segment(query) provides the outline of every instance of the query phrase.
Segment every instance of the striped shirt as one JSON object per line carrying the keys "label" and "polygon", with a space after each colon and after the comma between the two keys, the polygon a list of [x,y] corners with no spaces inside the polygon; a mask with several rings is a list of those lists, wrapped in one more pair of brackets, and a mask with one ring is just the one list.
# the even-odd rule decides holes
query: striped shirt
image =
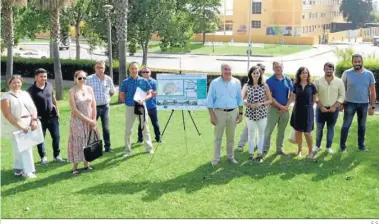
{"label": "striped shirt", "polygon": [[100,80],[96,74],[94,74],[87,77],[86,84],[87,85],[93,88],[95,98],[97,107],[98,106],[105,105],[109,103],[110,101],[110,94],[114,94],[115,90],[112,78],[108,75],[104,75],[104,79]]}

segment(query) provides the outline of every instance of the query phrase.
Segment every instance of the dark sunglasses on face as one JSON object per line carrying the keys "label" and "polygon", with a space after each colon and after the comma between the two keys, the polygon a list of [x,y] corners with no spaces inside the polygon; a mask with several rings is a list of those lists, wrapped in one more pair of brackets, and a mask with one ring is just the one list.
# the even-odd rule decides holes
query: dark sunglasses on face
{"label": "dark sunglasses on face", "polygon": [[143,71],[140,73],[149,73],[149,71]]}
{"label": "dark sunglasses on face", "polygon": [[86,77],[78,77],[78,80],[83,80],[81,79],[86,80]]}

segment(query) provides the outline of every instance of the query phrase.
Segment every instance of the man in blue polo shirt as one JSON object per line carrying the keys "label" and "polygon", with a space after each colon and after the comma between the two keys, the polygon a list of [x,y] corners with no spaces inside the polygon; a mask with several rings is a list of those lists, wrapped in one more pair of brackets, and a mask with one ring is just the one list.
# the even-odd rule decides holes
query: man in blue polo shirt
{"label": "man in blue polo shirt", "polygon": [[[375,84],[375,80],[372,72],[363,67],[363,60],[362,56],[358,54],[354,54],[352,57],[352,62],[353,68],[346,70],[343,74],[341,79],[344,83],[346,90],[345,101],[341,109],[344,109],[344,115],[343,124],[341,129],[340,150],[342,153],[346,153],[346,142],[348,135],[349,129],[352,123],[355,113],[357,113],[358,123],[358,148],[362,151],[369,151],[364,145],[366,126],[367,113],[373,116],[375,109],[376,95]],[[369,108],[369,101],[371,105]]]}
{"label": "man in blue polo shirt", "polygon": [[276,141],[276,153],[279,155],[283,155],[287,156],[288,154],[283,151],[283,143],[285,131],[287,125],[289,120],[289,106],[293,100],[294,97],[292,92],[293,90],[293,85],[291,79],[283,75],[283,67],[281,63],[277,62],[273,62],[273,69],[275,73],[266,81],[270,89],[272,95],[272,99],[273,103],[271,105],[268,109],[267,122],[264,135],[264,139],[263,154],[266,156],[270,148],[270,142],[272,133],[276,125],[278,124],[278,131]]}
{"label": "man in blue polo shirt", "polygon": [[[156,90],[157,83],[155,79],[151,78],[151,71],[149,68],[141,69],[141,73],[143,77],[144,78],[148,81],[152,88],[152,96],[154,96],[147,101],[146,102],[146,107],[154,129],[155,137],[155,138],[157,142],[161,142],[161,138],[160,127],[158,122],[157,109],[157,101],[156,97],[157,93]],[[138,143],[142,143],[143,141],[143,136],[141,126],[139,126],[138,131]]]}
{"label": "man in blue polo shirt", "polygon": [[[130,156],[131,152],[131,140],[132,130],[135,119],[139,116],[140,123],[142,121],[143,130],[142,132],[145,143],[146,153],[154,153],[153,151],[152,144],[149,131],[148,122],[147,123],[144,115],[135,115],[135,107],[136,103],[144,105],[146,101],[152,97],[151,86],[148,81],[144,78],[138,76],[138,66],[139,66],[137,62],[133,62],[129,64],[129,69],[130,77],[124,80],[121,85],[120,92],[120,97],[121,101],[125,103],[126,107],[125,116],[126,120],[125,135],[125,152],[123,156],[126,157]],[[138,87],[148,95],[142,100],[137,101],[139,102],[134,101],[134,96]],[[146,105],[145,107],[145,114],[147,114]]]}

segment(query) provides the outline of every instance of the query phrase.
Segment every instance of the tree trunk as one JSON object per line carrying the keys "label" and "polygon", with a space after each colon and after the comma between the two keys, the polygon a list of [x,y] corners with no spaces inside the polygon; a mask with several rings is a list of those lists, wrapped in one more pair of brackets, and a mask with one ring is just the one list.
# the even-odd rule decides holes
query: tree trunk
{"label": "tree trunk", "polygon": [[147,60],[148,48],[148,44],[149,40],[147,40],[143,45],[142,43],[142,47],[141,45],[143,52],[143,57],[142,64],[146,66],[147,66]]}
{"label": "tree trunk", "polygon": [[12,7],[8,6],[7,6],[3,8],[4,12],[4,20],[6,33],[5,34],[5,40],[7,48],[7,53],[8,53],[7,57],[6,72],[6,78],[7,80],[12,76],[13,72],[13,47],[14,43],[13,24],[13,11]]}
{"label": "tree trunk", "polygon": [[205,44],[206,38],[206,33],[204,30],[202,33],[202,40],[203,46]]}
{"label": "tree trunk", "polygon": [[60,58],[58,46],[59,38],[60,26],[59,15],[60,13],[58,8],[50,10],[50,15],[51,23],[52,27],[51,28],[52,34],[51,38],[52,38],[53,45],[52,50],[53,48],[54,62],[54,74],[56,91],[56,99],[58,100],[62,100],[63,98],[63,80],[61,68]]}
{"label": "tree trunk", "polygon": [[[127,44],[126,46],[127,38],[127,18],[128,0],[116,0],[114,6],[115,4],[115,9],[117,17],[116,18],[117,40],[118,40],[119,60],[119,78],[118,83],[120,87],[122,83],[122,82],[126,77],[127,72],[126,67],[126,52]],[[117,102],[121,102],[120,97]]]}
{"label": "tree trunk", "polygon": [[79,39],[80,35],[80,21],[76,23],[75,26],[75,31],[76,35],[75,33],[76,43],[76,59],[80,59],[80,43]]}

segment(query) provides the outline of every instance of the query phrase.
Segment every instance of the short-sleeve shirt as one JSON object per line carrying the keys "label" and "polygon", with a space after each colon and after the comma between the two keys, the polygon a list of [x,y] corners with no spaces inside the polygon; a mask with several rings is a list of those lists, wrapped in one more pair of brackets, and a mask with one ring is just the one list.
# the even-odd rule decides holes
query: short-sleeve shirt
{"label": "short-sleeve shirt", "polygon": [[268,78],[266,82],[272,94],[272,96],[276,101],[282,105],[286,105],[289,97],[288,96],[289,92],[292,92],[294,88],[291,79],[283,75],[283,77],[281,80],[277,79],[276,75],[275,74]]}
{"label": "short-sleeve shirt", "polygon": [[369,86],[376,83],[372,72],[368,70],[364,69],[361,73],[357,74],[354,70],[353,68],[348,70],[347,70],[343,73],[342,77],[342,81],[343,81],[346,89],[345,100],[345,101],[353,103],[368,103],[369,101]]}
{"label": "short-sleeve shirt", "polygon": [[[149,111],[149,109],[153,109],[156,108],[157,104],[157,100],[156,97],[152,97],[147,101],[146,102],[146,107]],[[151,86],[152,87],[152,91],[156,91],[157,90],[156,85],[157,87],[157,81],[155,79],[151,78],[147,80]]]}
{"label": "short-sleeve shirt", "polygon": [[121,92],[125,93],[126,97],[125,98],[125,105],[130,106],[135,106],[134,96],[137,88],[138,87],[142,90],[147,92],[148,91],[152,89],[151,86],[148,81],[144,78],[138,76],[135,80],[131,77],[128,78],[124,80],[123,81],[121,85],[120,92]]}
{"label": "short-sleeve shirt", "polygon": [[293,92],[296,96],[296,100],[295,104],[297,105],[308,106],[313,106],[313,95],[316,94],[317,94],[317,89],[315,85],[313,83],[306,85],[304,89],[303,88],[301,84],[295,83]]}
{"label": "short-sleeve shirt", "polygon": [[113,94],[115,91],[113,81],[111,77],[107,75],[104,75],[104,79],[100,80],[96,74],[94,74],[87,77],[86,84],[87,85],[93,88],[93,90],[97,106],[107,105],[110,101],[110,94]]}
{"label": "short-sleeve shirt", "polygon": [[53,95],[54,93],[52,84],[48,82],[46,82],[44,88],[42,89],[36,86],[36,82],[34,82],[34,84],[27,89],[27,91],[30,95],[33,100],[38,112],[38,116],[42,119],[48,119],[49,117],[56,116],[57,112],[54,104],[53,103]]}

